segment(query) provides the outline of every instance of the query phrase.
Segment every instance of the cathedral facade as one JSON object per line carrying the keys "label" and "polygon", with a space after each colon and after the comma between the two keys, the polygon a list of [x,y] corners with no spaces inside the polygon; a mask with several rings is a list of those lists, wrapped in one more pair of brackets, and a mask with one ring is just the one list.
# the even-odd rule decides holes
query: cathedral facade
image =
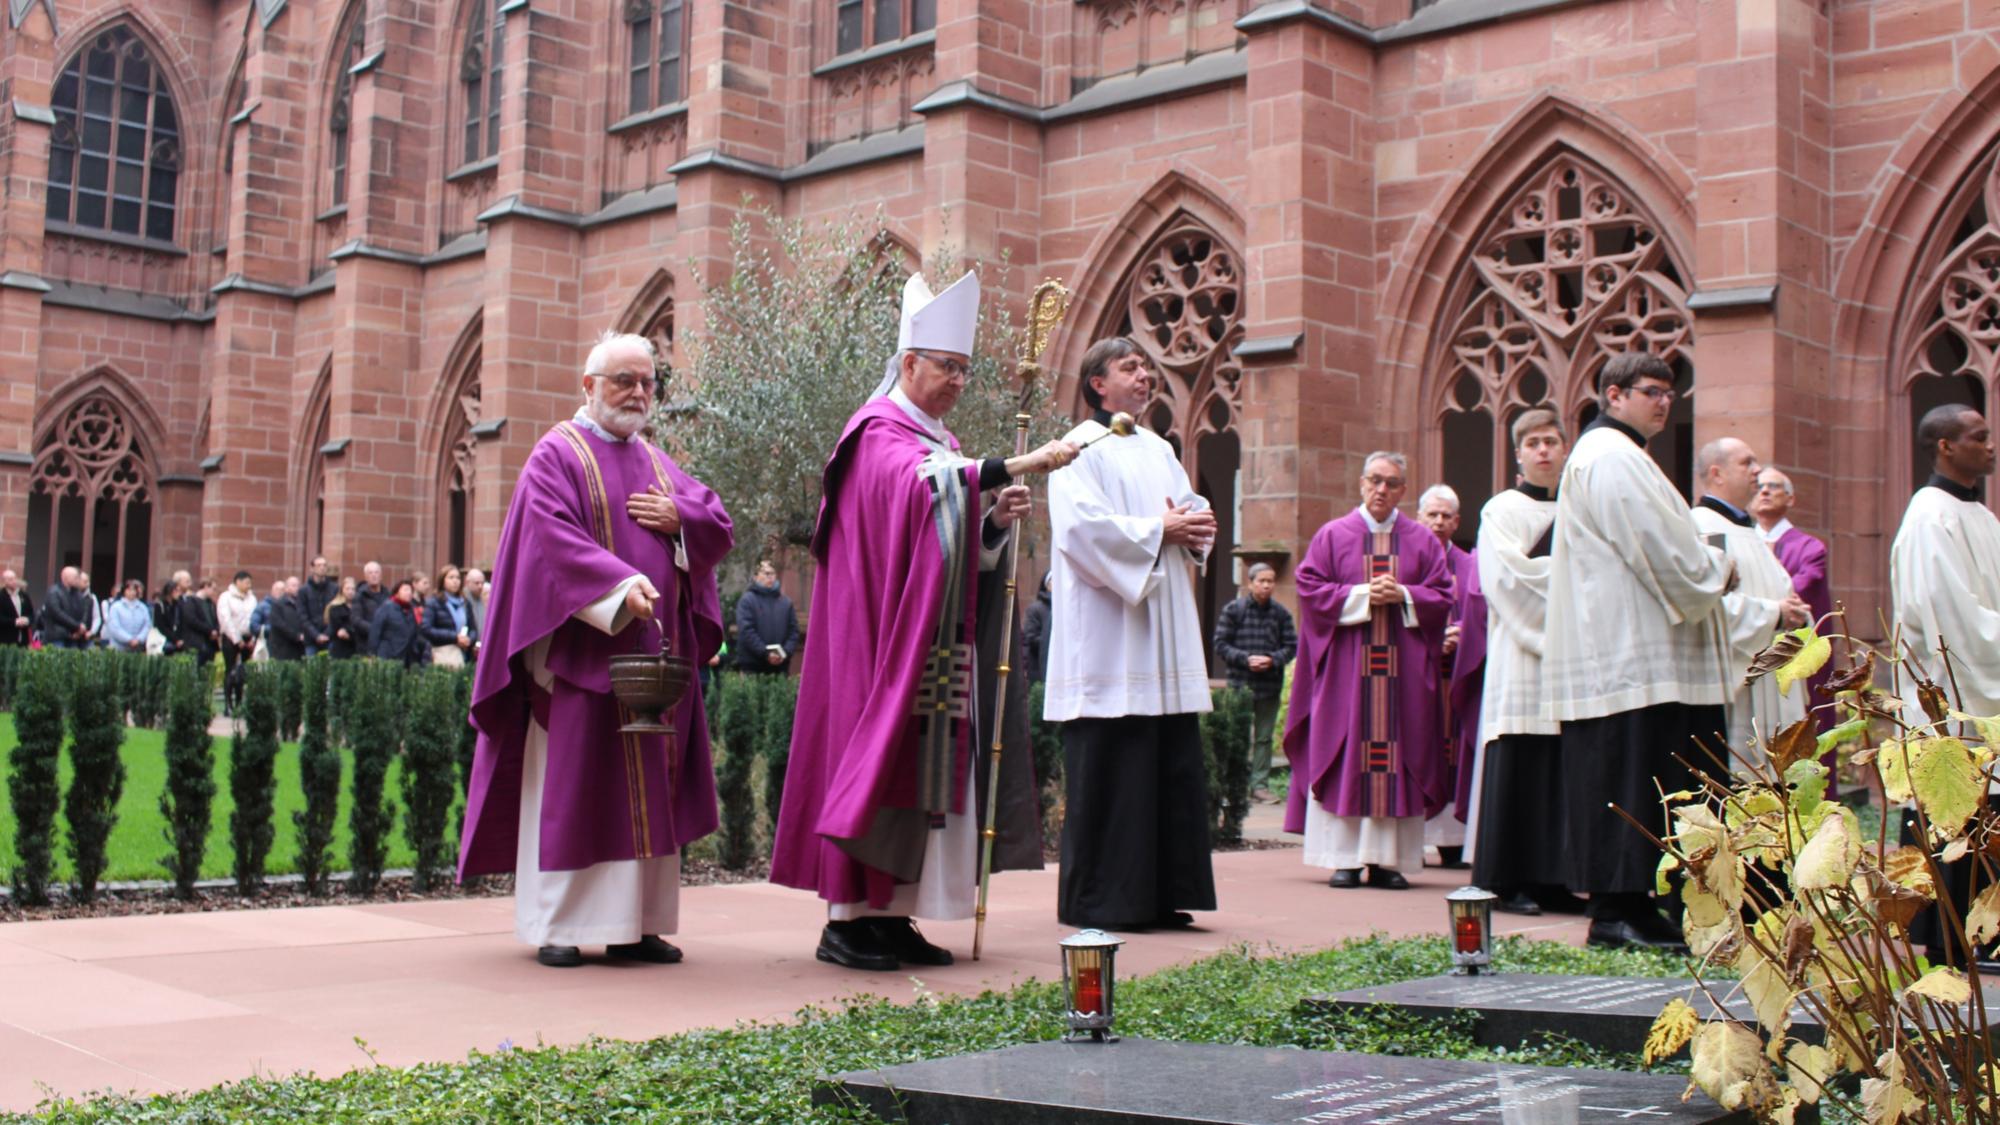
{"label": "cathedral facade", "polygon": [[1672,430],[1655,453],[1685,485],[1696,443],[1736,433],[1799,483],[1798,523],[1832,541],[1836,590],[1872,622],[1898,515],[1922,472],[1911,446],[1915,416],[1944,400],[1991,408],[2000,356],[2000,5],[1924,0],[8,0],[0,67],[0,227],[0,559],[40,588],[62,564],[83,564],[101,593],[122,576],[296,572],[316,553],[350,573],[370,557],[397,571],[490,560],[513,478],[540,432],[575,409],[583,352],[603,328],[642,332],[671,350],[702,327],[697,275],[726,263],[732,222],[766,209],[797,219],[878,213],[907,261],[950,246],[973,262],[1006,259],[1023,284],[1055,276],[1076,294],[1047,366],[1066,373],[1099,335],[1131,333],[1163,376],[1145,422],[1174,440],[1240,556],[1288,562],[1323,521],[1352,507],[1361,456],[1378,447],[1410,452],[1415,483],[1452,482],[1470,509],[1513,480],[1505,425],[1536,404],[1587,420],[1596,370],[1615,352],[1642,347],[1670,359],[1683,383]]}

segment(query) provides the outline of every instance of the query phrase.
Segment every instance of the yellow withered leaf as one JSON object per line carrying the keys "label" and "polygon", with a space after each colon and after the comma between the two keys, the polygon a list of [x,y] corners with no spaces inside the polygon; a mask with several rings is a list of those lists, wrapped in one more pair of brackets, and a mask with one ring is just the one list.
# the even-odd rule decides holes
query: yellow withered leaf
{"label": "yellow withered leaf", "polygon": [[1891,739],[1882,743],[1873,762],[1882,781],[1886,797],[1892,802],[1908,802],[1912,797],[1909,778],[1926,744],[1922,739]]}
{"label": "yellow withered leaf", "polygon": [[1788,695],[1794,683],[1808,679],[1819,672],[1831,656],[1831,645],[1829,639],[1817,637],[1811,625],[1792,632],[1803,642],[1797,652],[1774,672],[1781,694]]}
{"label": "yellow withered leaf", "polygon": [[1794,1041],[1787,1049],[1785,1057],[1790,1085],[1808,1103],[1816,1103],[1835,1068],[1837,1061],[1833,1052],[1825,1047]]}
{"label": "yellow withered leaf", "polygon": [[1974,898],[1967,911],[1965,918],[1968,937],[1977,945],[1984,945],[2000,937],[2000,882],[1989,885]]}
{"label": "yellow withered leaf", "polygon": [[1860,1083],[1866,1125],[1898,1125],[1918,1106],[1917,1095],[1901,1083],[1885,1079],[1866,1078]]}
{"label": "yellow withered leaf", "polygon": [[1925,895],[1934,897],[1936,892],[1927,857],[1922,849],[1909,846],[1899,846],[1886,856],[1882,865],[1883,872],[1892,882]]}
{"label": "yellow withered leaf", "polygon": [[1963,974],[1945,967],[1939,967],[1931,970],[1905,989],[1905,997],[1920,996],[1951,1007],[1968,1003],[1972,995],[1971,986]]}
{"label": "yellow withered leaf", "polygon": [[1759,1110],[1776,1105],[1780,1098],[1777,1083],[1763,1055],[1763,1045],[1756,1034],[1743,1025],[1726,1021],[1704,1023],[1691,1042],[1691,1079],[1720,1106],[1728,1110],[1746,1109]]}
{"label": "yellow withered leaf", "polygon": [[1767,959],[1752,946],[1746,944],[1739,953],[1735,965],[1741,976],[1740,986],[1746,999],[1750,1002],[1760,1025],[1777,1037],[1782,1037],[1789,1026],[1797,994],[1778,966]]}
{"label": "yellow withered leaf", "polygon": [[1947,840],[1958,836],[1979,807],[1985,795],[1985,780],[1966,744],[1955,738],[1929,739],[1926,750],[1911,763],[1910,790],[1929,819],[1933,840]]}
{"label": "yellow withered leaf", "polygon": [[1951,719],[1972,724],[1977,732],[1981,741],[1989,747],[2000,745],[2000,716],[1984,717],[1975,716],[1955,709],[1948,713]]}
{"label": "yellow withered leaf", "polygon": [[1651,1027],[1644,1045],[1643,1062],[1648,1066],[1673,1056],[1689,1043],[1700,1024],[1699,1015],[1684,999],[1678,997],[1669,1001]]}
{"label": "yellow withered leaf", "polygon": [[1859,855],[1859,842],[1851,837],[1845,817],[1826,816],[1798,856],[1793,873],[1794,885],[1801,890],[1825,890],[1847,884]]}

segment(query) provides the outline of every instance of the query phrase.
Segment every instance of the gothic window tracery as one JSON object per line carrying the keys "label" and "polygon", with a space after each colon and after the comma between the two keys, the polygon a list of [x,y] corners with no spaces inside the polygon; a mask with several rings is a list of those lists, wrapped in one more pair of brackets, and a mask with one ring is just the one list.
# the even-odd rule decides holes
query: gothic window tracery
{"label": "gothic window tracery", "polygon": [[481,355],[476,347],[465,362],[446,418],[441,469],[439,526],[444,530],[437,564],[467,565],[470,527],[478,485],[476,458],[477,436],[472,432],[481,420]]}
{"label": "gothic window tracery", "polygon": [[[1904,341],[1899,365],[1903,390],[1909,400],[1908,425],[1912,434],[1924,414],[1940,404],[1963,403],[1990,415],[1989,397],[2000,376],[2000,145],[1995,145],[1957,193],[1946,214],[1953,217],[1931,263],[1914,290],[1919,296],[1899,338]],[[1912,441],[1912,481],[1926,480],[1931,468],[1929,453]]]}
{"label": "gothic window tracery", "polygon": [[150,568],[152,507],[155,495],[155,473],[128,419],[108,394],[93,394],[70,408],[46,434],[37,453],[29,482],[29,579],[38,589],[64,566],[78,565],[92,574],[94,588],[105,593],[126,577],[148,579]]}
{"label": "gothic window tracery", "polygon": [[349,166],[352,147],[353,77],[352,69],[364,56],[365,8],[359,5],[350,16],[342,47],[334,61],[334,86],[328,118],[329,148],[329,202],[334,207],[345,205],[347,199]]}
{"label": "gothic window tracery", "polygon": [[116,25],[98,34],[63,67],[50,95],[55,124],[51,133],[45,214],[49,222],[170,242],[174,239],[177,191],[183,155],[177,112],[163,70],[146,44],[124,25]]}
{"label": "gothic window tracery", "polygon": [[501,10],[505,0],[474,0],[470,6],[471,20],[464,39],[459,61],[459,77],[462,99],[462,162],[471,164],[497,155],[504,81],[505,17]]}
{"label": "gothic window tracery", "polygon": [[1507,429],[1521,412],[1541,405],[1555,409],[1574,430],[1594,416],[1596,373],[1612,354],[1635,349],[1656,353],[1675,369],[1682,396],[1670,417],[1668,438],[1652,448],[1682,489],[1687,488],[1692,434],[1691,385],[1692,336],[1682,267],[1672,259],[1659,225],[1625,186],[1581,158],[1563,152],[1528,177],[1480,232],[1440,327],[1429,409],[1443,454],[1442,477],[1458,492],[1467,512],[1461,534],[1473,534],[1472,514],[1494,491],[1513,485],[1516,468]]}

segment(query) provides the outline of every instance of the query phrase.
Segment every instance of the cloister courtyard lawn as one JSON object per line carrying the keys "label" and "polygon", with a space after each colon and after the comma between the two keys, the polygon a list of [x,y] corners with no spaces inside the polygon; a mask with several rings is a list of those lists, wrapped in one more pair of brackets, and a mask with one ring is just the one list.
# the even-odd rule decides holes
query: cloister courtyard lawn
{"label": "cloister courtyard lawn", "polygon": [[[163,732],[127,727],[121,751],[127,774],[110,843],[105,882],[169,879],[163,860],[170,850],[160,804],[166,781]],[[267,865],[268,875],[296,872],[297,838],[291,815],[305,804],[299,782],[299,751],[296,742],[285,742],[276,763],[275,837]],[[214,738],[216,792],[206,854],[202,869],[203,878],[231,877],[232,854],[228,825],[234,804],[230,796],[228,775],[231,738]],[[0,883],[9,878],[16,860],[14,846],[15,819],[4,785],[11,768],[8,758],[17,741],[12,715],[0,713]],[[399,787],[400,761],[392,762],[385,789],[389,805],[398,811],[390,837],[387,868],[409,867],[413,857],[401,825]],[[331,870],[347,870],[352,756],[342,752],[345,762]],[[55,881],[66,882],[72,877],[64,818],[58,814]],[[66,791],[71,773],[66,748],[59,775]]]}

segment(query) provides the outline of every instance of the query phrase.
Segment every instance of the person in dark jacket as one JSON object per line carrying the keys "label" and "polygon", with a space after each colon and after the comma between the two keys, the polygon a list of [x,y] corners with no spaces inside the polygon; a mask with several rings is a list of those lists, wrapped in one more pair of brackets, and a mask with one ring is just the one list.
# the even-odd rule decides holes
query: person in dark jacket
{"label": "person in dark jacket", "polygon": [[183,637],[187,646],[186,650],[195,656],[198,665],[205,667],[217,656],[221,641],[215,601],[216,585],[214,579],[205,579],[190,592],[191,577],[185,572],[176,572],[175,581],[182,594],[179,599]]}
{"label": "person in dark jacket", "polygon": [[328,563],[324,556],[315,556],[311,561],[309,572],[298,593],[298,600],[308,628],[308,639],[306,650],[308,656],[326,649],[331,639],[325,628],[325,611],[339,590],[338,582],[328,576]]}
{"label": "person in dark jacket", "polygon": [[378,608],[369,629],[370,653],[380,659],[396,661],[408,666],[429,661],[430,647],[419,626],[413,583],[405,578],[396,584],[392,597]]}
{"label": "person in dark jacket", "polygon": [[75,567],[63,567],[57,580],[45,593],[38,629],[45,647],[78,649],[88,647],[92,608],[87,592],[80,588],[80,571]]}
{"label": "person in dark jacket", "polygon": [[1041,683],[1045,681],[1047,661],[1047,647],[1050,629],[1052,609],[1051,572],[1045,574],[1040,584],[1036,598],[1027,608],[1023,628],[1023,665],[1029,684]]}
{"label": "person in dark jacket", "polygon": [[26,646],[30,643],[35,613],[32,599],[21,583],[17,572],[10,568],[0,571],[0,646]]}
{"label": "person in dark jacket", "polygon": [[761,560],[757,565],[752,582],[736,605],[737,638],[734,644],[740,671],[783,674],[791,655],[799,649],[801,635],[792,601],[780,592],[778,576],[774,565],[768,560]]}
{"label": "person in dark jacket", "polygon": [[161,633],[163,640],[161,655],[172,656],[187,651],[188,641],[180,588],[178,583],[170,578],[162,587],[152,609],[152,627]]}
{"label": "person in dark jacket", "polygon": [[353,607],[351,615],[351,628],[356,632],[357,651],[371,654],[375,652],[370,631],[374,612],[391,599],[393,591],[382,585],[382,567],[378,562],[370,561],[363,566],[363,579],[350,603]]}
{"label": "person in dark jacket", "polygon": [[1253,722],[1251,756],[1253,796],[1260,801],[1273,799],[1266,785],[1271,767],[1273,738],[1286,667],[1296,656],[1297,638],[1292,616],[1272,597],[1276,583],[1275,571],[1268,564],[1255,563],[1247,571],[1246,593],[1223,608],[1214,633],[1214,653],[1225,666],[1230,686],[1249,689],[1253,698]]}
{"label": "person in dark jacket", "polygon": [[314,635],[300,601],[300,580],[293,576],[287,579],[281,592],[274,588],[265,634],[268,654],[275,661],[301,661],[307,654],[309,643]]}
{"label": "person in dark jacket", "polygon": [[464,596],[462,574],[456,566],[447,565],[438,574],[434,593],[426,600],[422,617],[422,625],[426,640],[433,648],[434,662],[451,663],[451,659],[437,660],[439,649],[457,649],[456,662],[468,664],[474,660],[478,638],[469,603]]}
{"label": "person in dark jacket", "polygon": [[332,659],[341,660],[353,657],[358,651],[356,634],[352,627],[353,601],[356,594],[356,583],[352,577],[342,580],[337,594],[325,611],[325,631],[329,637],[327,650]]}

